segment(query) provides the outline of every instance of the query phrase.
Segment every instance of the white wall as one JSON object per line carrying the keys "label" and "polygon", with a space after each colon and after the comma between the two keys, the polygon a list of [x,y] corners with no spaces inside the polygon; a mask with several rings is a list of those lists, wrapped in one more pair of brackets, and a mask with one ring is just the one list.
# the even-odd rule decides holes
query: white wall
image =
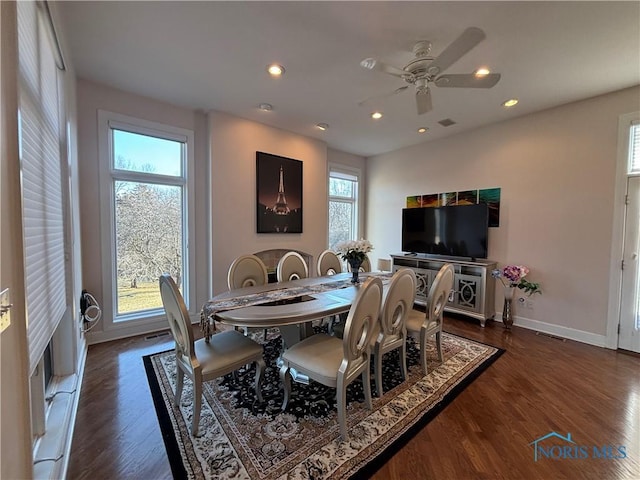
{"label": "white wall", "polygon": [[1,42],[1,119],[0,144],[1,149],[0,172],[0,290],[10,287],[11,301],[14,305],[11,311],[11,325],[0,335],[0,380],[0,478],[30,478],[32,474],[31,431],[28,384],[28,357],[24,301],[24,271],[22,267],[22,255],[18,145],[17,128],[17,87],[16,83],[17,53],[16,3],[12,2],[0,2]]}
{"label": "white wall", "polygon": [[[563,106],[432,142],[414,146],[368,159],[367,233],[379,252],[397,253],[401,248],[401,211],[409,195],[501,187],[500,227],[489,230],[489,258],[498,262],[500,266],[510,263],[524,264],[531,269],[530,280],[542,282],[543,295],[533,297],[534,309],[517,309],[516,324],[545,328],[548,323],[570,337],[603,345],[606,333],[608,290],[614,199],[618,116],[639,109],[640,89],[636,87]],[[496,310],[502,311],[502,289],[497,289]]]}
{"label": "white wall", "polygon": [[[209,117],[210,132],[212,235],[213,294],[217,294],[227,289],[227,269],[235,257],[264,250],[285,248],[303,251],[315,257],[327,246],[327,151],[325,143],[320,141],[219,112],[210,112]],[[303,234],[256,234],[256,150],[302,161],[303,165]]]}

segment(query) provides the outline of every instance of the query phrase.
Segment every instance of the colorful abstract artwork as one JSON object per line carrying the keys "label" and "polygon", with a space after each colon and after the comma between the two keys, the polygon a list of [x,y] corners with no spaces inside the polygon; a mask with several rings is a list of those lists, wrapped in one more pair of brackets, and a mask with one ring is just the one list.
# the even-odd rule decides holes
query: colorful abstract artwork
{"label": "colorful abstract artwork", "polygon": [[483,189],[479,190],[479,203],[485,203],[488,205],[489,217],[489,227],[499,227],[500,202],[501,190],[500,188],[492,188],[490,189]]}
{"label": "colorful abstract artwork", "polygon": [[483,203],[488,204],[489,220],[489,227],[499,227],[501,188],[488,188],[490,189],[469,190],[454,192],[447,192],[431,194],[408,196],[406,200],[406,208],[436,207],[454,205],[469,205]]}
{"label": "colorful abstract artwork", "polygon": [[440,198],[438,194],[430,194],[426,195],[422,195],[422,206],[425,207],[436,207],[440,206]]}
{"label": "colorful abstract artwork", "polygon": [[457,193],[457,205],[472,205],[478,203],[478,190],[469,190],[467,191],[462,191]]}

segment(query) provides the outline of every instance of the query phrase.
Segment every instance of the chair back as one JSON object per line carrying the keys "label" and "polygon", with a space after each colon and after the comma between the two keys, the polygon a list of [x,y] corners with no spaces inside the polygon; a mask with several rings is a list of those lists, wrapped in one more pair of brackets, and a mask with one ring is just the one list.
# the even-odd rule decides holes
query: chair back
{"label": "chair back", "polygon": [[277,282],[283,282],[300,279],[308,277],[308,267],[302,256],[296,252],[290,251],[285,254],[279,261],[277,267]]}
{"label": "chair back", "polygon": [[159,279],[159,286],[163,305],[172,335],[175,341],[176,360],[180,362],[192,372],[192,367],[191,360],[195,358],[194,347],[194,336],[187,309],[182,296],[175,282],[171,276],[167,274],[162,274]]}
{"label": "chair back", "polygon": [[325,250],[319,255],[317,263],[317,272],[318,276],[324,276],[337,274],[342,272],[342,264],[337,254],[331,250]]}
{"label": "chair back", "polygon": [[242,255],[233,261],[229,268],[227,281],[229,290],[253,286],[263,285],[268,283],[268,272],[264,263],[256,255]]}
{"label": "chair back", "polygon": [[344,358],[340,370],[348,376],[350,370],[355,370],[368,360],[370,352],[370,346],[371,340],[376,331],[380,311],[383,287],[380,278],[370,277],[359,287],[359,291],[346,319],[343,337],[343,350]]}
{"label": "chair back", "polygon": [[[359,272],[365,273],[366,272],[371,272],[372,270],[371,262],[368,256],[366,254],[365,257],[359,268]],[[348,263],[348,271],[351,272],[351,267]]]}
{"label": "chair back", "polygon": [[437,321],[442,315],[450,294],[453,288],[455,272],[453,264],[446,263],[442,266],[435,278],[430,288],[427,301],[426,316],[427,321]]}
{"label": "chair back", "polygon": [[405,324],[410,312],[412,311],[415,299],[416,289],[416,276],[414,270],[407,268],[400,268],[392,277],[380,314],[380,330],[378,334],[378,339],[383,343],[388,340],[393,340],[406,337],[406,329]]}

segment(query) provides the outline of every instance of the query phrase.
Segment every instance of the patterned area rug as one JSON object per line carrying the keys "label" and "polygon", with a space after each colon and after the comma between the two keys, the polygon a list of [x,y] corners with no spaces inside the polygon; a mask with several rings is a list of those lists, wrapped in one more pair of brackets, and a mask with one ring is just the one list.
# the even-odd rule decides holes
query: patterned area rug
{"label": "patterned area rug", "polygon": [[372,375],[373,411],[365,409],[362,382],[358,379],[348,387],[347,415],[350,439],[346,442],[341,441],[335,406],[335,390],[313,382],[309,386],[293,382],[293,397],[286,412],[280,410],[283,395],[275,362],[280,350],[280,341],[276,330],[272,330],[264,346],[267,369],[263,386],[264,403],[257,403],[253,389],[255,367],[244,367],[235,377],[231,375],[204,384],[199,438],[190,436],[192,401],[192,383],[186,378],[180,409],[172,403],[175,389],[175,358],[172,351],[144,357],[144,363],[173,474],[175,479],[330,479],[367,478],[494,361],[502,354],[503,350],[449,334],[443,334],[443,363],[436,360],[435,344],[429,343],[429,375],[423,376],[419,363],[419,350],[412,340],[408,346],[408,379],[403,382],[399,372],[397,352],[391,352],[383,358],[384,394],[382,398],[375,397],[375,383]]}

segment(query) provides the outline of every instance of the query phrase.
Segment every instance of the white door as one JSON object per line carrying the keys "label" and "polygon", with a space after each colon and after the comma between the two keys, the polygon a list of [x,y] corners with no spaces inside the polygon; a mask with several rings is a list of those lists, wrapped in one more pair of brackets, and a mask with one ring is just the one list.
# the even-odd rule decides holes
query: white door
{"label": "white door", "polygon": [[621,307],[620,311],[619,348],[640,353],[640,293],[640,270],[639,266],[640,244],[640,177],[628,177],[627,190],[627,206],[625,220],[625,230],[623,260]]}

